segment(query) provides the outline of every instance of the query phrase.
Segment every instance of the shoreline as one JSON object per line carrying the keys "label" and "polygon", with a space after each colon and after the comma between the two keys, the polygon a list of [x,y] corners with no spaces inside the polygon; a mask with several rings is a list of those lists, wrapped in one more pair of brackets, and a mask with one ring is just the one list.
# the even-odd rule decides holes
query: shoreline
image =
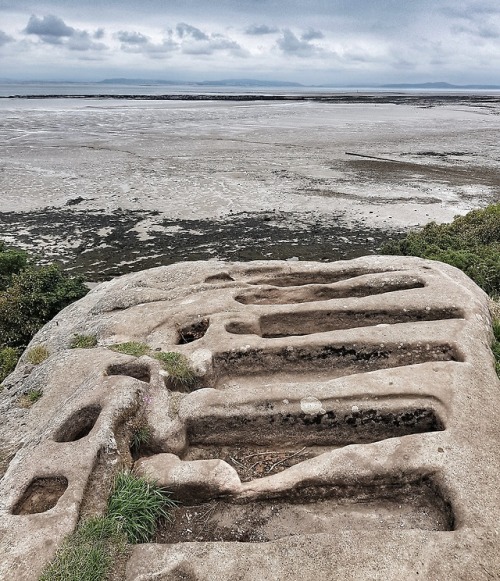
{"label": "shoreline", "polygon": [[194,94],[186,93],[172,93],[155,95],[139,94],[120,94],[106,93],[84,94],[19,94],[0,96],[0,99],[9,100],[37,100],[60,99],[99,100],[165,101],[222,101],[237,102],[258,101],[281,102],[304,102],[342,104],[389,104],[423,106],[456,105],[500,104],[500,95],[484,94],[401,94],[389,92],[388,93],[330,94],[298,94],[288,95],[262,94],[198,93]]}

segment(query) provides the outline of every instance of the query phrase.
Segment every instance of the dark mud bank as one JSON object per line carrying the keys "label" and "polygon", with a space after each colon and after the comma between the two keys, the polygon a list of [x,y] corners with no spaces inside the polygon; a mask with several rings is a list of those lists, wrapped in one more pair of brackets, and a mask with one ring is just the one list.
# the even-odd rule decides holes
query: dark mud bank
{"label": "dark mud bank", "polygon": [[[233,214],[221,219],[167,219],[153,212],[125,211],[107,213],[99,210],[81,211],[72,206],[62,209],[50,208],[37,211],[0,213],[0,226],[3,237],[37,254],[43,262],[60,261],[66,268],[90,281],[100,281],[130,272],[180,261],[218,259],[245,261],[263,259],[291,259],[328,261],[353,258],[375,252],[388,237],[385,231],[369,228],[362,223],[346,224],[338,214],[319,218],[314,215],[279,212],[244,213]],[[398,233],[391,230],[391,237]]]}

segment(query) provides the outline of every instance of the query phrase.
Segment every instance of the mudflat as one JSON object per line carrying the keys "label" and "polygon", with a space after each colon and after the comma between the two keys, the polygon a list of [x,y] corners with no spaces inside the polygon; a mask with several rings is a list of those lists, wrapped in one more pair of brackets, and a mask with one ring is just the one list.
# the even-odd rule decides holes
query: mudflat
{"label": "mudflat", "polygon": [[218,258],[235,260],[300,258],[320,260],[350,258],[374,252],[387,237],[431,221],[450,221],[454,215],[500,200],[499,156],[500,98],[489,96],[353,96],[334,99],[325,97],[228,99],[88,98],[0,99],[0,169],[0,238],[41,253],[48,260],[60,260],[89,280],[101,280],[130,271],[187,260]]}

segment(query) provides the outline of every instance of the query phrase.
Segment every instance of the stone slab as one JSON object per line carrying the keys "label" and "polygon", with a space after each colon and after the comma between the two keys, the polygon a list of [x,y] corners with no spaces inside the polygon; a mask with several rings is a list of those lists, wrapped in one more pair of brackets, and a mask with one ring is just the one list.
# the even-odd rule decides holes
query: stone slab
{"label": "stone slab", "polygon": [[[268,262],[237,263],[207,262],[185,263],[132,274],[99,285],[84,298],[66,309],[36,335],[30,346],[44,344],[51,356],[35,368],[23,357],[0,395],[0,451],[10,457],[0,483],[0,579],[35,579],[81,516],[103,512],[112,477],[122,466],[145,473],[184,499],[173,525],[160,527],[154,543],[135,546],[127,565],[126,580],[385,579],[499,579],[498,539],[500,512],[496,483],[500,472],[498,414],[500,393],[490,348],[491,332],[486,295],[460,271],[444,264],[412,258],[368,257],[336,263]],[[161,351],[184,354],[195,375],[194,384],[177,383],[154,356]],[[129,340],[148,344],[149,353],[139,358],[114,352],[109,347]],[[96,334],[99,344],[90,350],[68,348],[75,334]],[[152,439],[145,447],[131,450],[133,434],[139,425],[148,425]],[[29,409],[19,408],[19,398],[35,386],[43,390],[42,398]]]}

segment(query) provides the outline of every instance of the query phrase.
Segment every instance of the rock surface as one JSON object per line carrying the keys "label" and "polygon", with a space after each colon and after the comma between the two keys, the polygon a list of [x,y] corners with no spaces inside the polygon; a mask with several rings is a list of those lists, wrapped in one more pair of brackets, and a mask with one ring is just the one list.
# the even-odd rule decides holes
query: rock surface
{"label": "rock surface", "polygon": [[[25,354],[0,395],[0,452],[5,466],[0,483],[1,580],[35,579],[80,517],[103,511],[113,476],[124,465],[159,481],[184,501],[173,525],[160,527],[154,543],[134,546],[126,571],[127,581],[137,580],[374,579],[497,579],[500,566],[498,553],[500,510],[496,483],[500,474],[498,410],[500,394],[490,349],[491,333],[486,296],[462,272],[443,264],[411,258],[369,257],[333,263],[271,262],[234,263],[208,262],[184,263],[128,275],[101,285],[66,309],[36,335],[29,348],[43,343],[51,356],[38,366],[29,365]],[[190,365],[194,381],[180,380],[154,356],[162,353],[183,353]],[[148,353],[139,357],[117,353],[108,347],[131,340],[148,345]],[[98,345],[91,349],[69,349],[75,334],[97,335]],[[133,447],[133,435],[139,426],[147,426],[151,437],[147,445]],[[29,408],[20,407],[21,396],[35,389],[43,396]]]}

